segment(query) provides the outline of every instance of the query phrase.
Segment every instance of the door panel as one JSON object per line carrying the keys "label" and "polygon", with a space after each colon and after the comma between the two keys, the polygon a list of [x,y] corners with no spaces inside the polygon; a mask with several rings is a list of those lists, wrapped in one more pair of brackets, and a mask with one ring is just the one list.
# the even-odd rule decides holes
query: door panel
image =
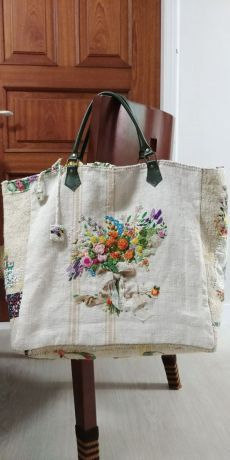
{"label": "door panel", "polygon": [[[47,168],[60,157],[65,161],[69,154],[81,119],[88,104],[97,92],[108,89],[124,93],[129,99],[159,108],[160,86],[160,0],[0,0],[0,109],[12,110],[14,116],[7,118],[0,117],[0,179],[21,177]],[[3,303],[4,296],[1,292],[0,320],[7,320],[7,311]],[[0,228],[0,246],[3,244],[2,232]],[[2,212],[0,206],[0,227],[2,226]]]}

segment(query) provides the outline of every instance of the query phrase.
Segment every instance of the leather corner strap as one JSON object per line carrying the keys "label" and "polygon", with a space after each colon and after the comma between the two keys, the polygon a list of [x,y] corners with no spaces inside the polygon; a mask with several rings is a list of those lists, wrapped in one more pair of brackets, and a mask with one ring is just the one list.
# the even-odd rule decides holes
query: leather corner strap
{"label": "leather corner strap", "polygon": [[[98,94],[102,96],[105,95],[114,97],[123,106],[133,122],[136,129],[139,142],[139,158],[144,159],[147,165],[147,174],[146,181],[150,184],[155,187],[162,181],[162,177],[156,156],[156,152],[152,149],[146,140],[143,133],[138,124],[130,107],[126,98],[118,93],[116,93],[109,91],[104,91]],[[72,152],[67,161],[67,171],[65,181],[65,185],[73,191],[74,191],[80,186],[81,182],[78,171],[79,161],[82,161],[83,157],[89,138],[90,130],[88,130],[83,141],[82,140],[86,125],[91,113],[93,101],[91,101],[85,113],[73,146]],[[155,159],[149,159],[152,155]],[[82,144],[81,150],[80,148],[80,144]]]}

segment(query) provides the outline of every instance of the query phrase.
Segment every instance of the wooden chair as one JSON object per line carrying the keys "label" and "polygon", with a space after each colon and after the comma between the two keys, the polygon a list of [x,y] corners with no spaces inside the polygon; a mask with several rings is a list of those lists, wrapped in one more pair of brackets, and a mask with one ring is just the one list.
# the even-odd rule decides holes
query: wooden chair
{"label": "wooden chair", "polygon": [[[124,108],[115,100],[108,96],[95,96],[90,125],[90,135],[89,150],[83,162],[92,162],[96,161],[109,162],[118,165],[125,165],[138,163],[138,156],[139,152],[136,131]],[[96,406],[94,372],[94,360],[71,360],[73,386],[76,420],[76,432],[79,460],[99,460],[99,432],[96,417]],[[150,140],[151,146],[155,148],[158,159],[170,159],[173,119],[171,115],[158,109],[148,107],[138,103],[129,102],[131,107],[145,135],[146,139]],[[177,389],[181,388],[176,355],[161,355],[170,389]]]}

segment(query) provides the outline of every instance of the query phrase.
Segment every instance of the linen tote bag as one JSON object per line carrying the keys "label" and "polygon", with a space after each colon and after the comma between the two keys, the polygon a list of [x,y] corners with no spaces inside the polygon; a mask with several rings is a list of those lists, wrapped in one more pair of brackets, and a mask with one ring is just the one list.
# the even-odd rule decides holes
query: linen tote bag
{"label": "linen tote bag", "polygon": [[2,185],[4,208],[4,274],[11,329],[11,345],[16,352],[35,358],[51,358],[92,359],[105,356],[116,358],[137,355],[169,354],[181,352],[215,352],[217,344],[217,333],[220,323],[224,293],[227,241],[227,190],[224,168],[201,168],[172,161],[152,159],[153,153],[141,131],[126,100],[115,93],[103,92],[117,98],[124,107],[135,125],[140,146],[140,156],[145,162],[127,166],[117,166],[107,163],[82,163],[82,155],[88,139],[88,131],[79,154],[79,148],[92,105],[88,109],[79,131],[72,154],[65,167],[59,159],[49,170],[18,180],[4,181]]}

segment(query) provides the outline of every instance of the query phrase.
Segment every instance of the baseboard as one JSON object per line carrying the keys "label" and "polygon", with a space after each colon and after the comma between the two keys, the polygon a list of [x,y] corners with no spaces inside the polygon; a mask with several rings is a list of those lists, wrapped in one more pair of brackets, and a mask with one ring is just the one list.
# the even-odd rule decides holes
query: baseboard
{"label": "baseboard", "polygon": [[0,322],[0,331],[3,330],[10,330],[10,322]]}

